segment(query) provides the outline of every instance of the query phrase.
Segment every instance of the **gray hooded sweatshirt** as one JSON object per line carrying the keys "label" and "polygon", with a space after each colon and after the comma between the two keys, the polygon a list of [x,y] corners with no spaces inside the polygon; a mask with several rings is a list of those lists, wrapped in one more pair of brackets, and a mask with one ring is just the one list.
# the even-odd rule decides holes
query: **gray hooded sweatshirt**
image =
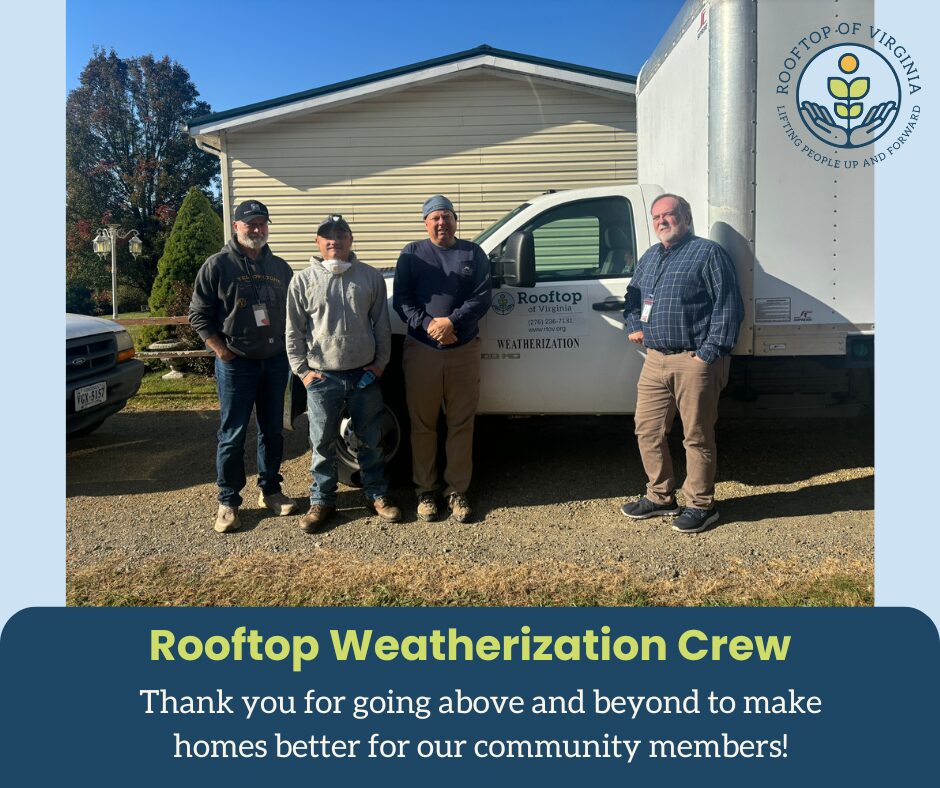
{"label": "gray hooded sweatshirt", "polygon": [[391,355],[391,336],[385,280],[379,271],[350,254],[351,266],[342,275],[335,275],[324,269],[319,258],[313,258],[310,267],[296,274],[290,284],[287,297],[286,347],[291,369],[301,378],[310,371],[349,371],[373,364],[385,369]]}

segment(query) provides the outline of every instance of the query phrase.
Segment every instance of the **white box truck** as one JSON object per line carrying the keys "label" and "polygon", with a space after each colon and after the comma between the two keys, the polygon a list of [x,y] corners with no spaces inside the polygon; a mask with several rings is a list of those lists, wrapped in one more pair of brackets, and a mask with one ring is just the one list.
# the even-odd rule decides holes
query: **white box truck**
{"label": "white box truck", "polygon": [[[882,41],[879,49],[871,0],[822,3],[809,0],[688,0],[637,80],[639,184],[544,193],[522,204],[475,239],[493,260],[495,288],[492,308],[480,326],[482,345],[480,414],[631,414],[644,350],[627,342],[622,313],[625,293],[638,257],[657,240],[650,222],[651,200],[664,191],[681,194],[691,202],[696,233],[720,242],[734,261],[747,310],[721,410],[759,414],[856,412],[873,404],[873,223],[875,166],[915,113],[903,84],[904,61]],[[390,456],[408,443],[399,364],[394,358],[382,383],[389,409],[386,447]],[[348,473],[355,469],[355,439],[347,429],[348,443],[340,452]],[[402,336],[405,327],[393,317],[393,332]]]}

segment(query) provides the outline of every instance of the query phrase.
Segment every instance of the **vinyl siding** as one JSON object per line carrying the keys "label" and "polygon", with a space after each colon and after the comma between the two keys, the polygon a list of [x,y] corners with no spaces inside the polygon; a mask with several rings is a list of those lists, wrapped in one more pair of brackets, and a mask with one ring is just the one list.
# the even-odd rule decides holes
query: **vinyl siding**
{"label": "vinyl siding", "polygon": [[394,265],[402,246],[425,235],[419,207],[430,194],[444,193],[454,201],[459,217],[459,236],[471,239],[521,201],[549,189],[568,189],[614,182],[637,182],[635,102],[632,96],[613,96],[552,83],[507,77],[480,70],[319,112],[228,133],[225,145],[231,203],[254,197],[266,203],[272,214],[270,246],[294,267],[304,267],[313,253],[315,226],[327,213],[341,212],[352,224],[358,256],[377,267]]}

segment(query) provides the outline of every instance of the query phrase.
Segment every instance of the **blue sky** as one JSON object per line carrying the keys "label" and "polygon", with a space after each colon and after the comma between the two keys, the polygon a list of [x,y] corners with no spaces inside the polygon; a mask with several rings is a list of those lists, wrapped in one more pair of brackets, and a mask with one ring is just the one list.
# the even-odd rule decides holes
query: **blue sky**
{"label": "blue sky", "polygon": [[114,48],[119,56],[167,55],[187,69],[203,100],[219,111],[488,44],[495,47],[592,67],[636,75],[682,5],[682,0],[582,0],[578,3],[549,0],[454,2],[377,1],[341,2],[270,0],[264,3],[235,1],[221,4],[194,0],[165,0],[159,4],[118,2],[114,0],[72,0],[66,4],[66,91],[79,86],[79,75],[96,47]]}

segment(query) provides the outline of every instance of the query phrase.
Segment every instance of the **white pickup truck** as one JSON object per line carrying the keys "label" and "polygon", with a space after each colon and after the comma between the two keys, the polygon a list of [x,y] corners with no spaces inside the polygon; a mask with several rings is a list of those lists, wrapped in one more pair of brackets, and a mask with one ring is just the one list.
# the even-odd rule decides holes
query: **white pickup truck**
{"label": "white pickup truck", "polygon": [[[900,86],[904,69],[875,48],[872,0],[848,0],[835,6],[807,1],[689,0],[641,72],[637,91],[639,178],[643,185],[608,186],[543,194],[523,203],[475,239],[493,260],[495,290],[492,307],[480,326],[482,341],[480,414],[631,414],[644,350],[627,342],[622,319],[623,301],[637,258],[656,241],[650,222],[650,202],[663,191],[681,194],[691,202],[696,233],[720,242],[733,258],[747,309],[722,410],[756,414],[856,412],[871,406],[873,397],[874,331],[873,254],[874,168],[907,116],[917,111]],[[399,359],[394,356],[382,383],[388,409],[385,450],[391,461],[409,444]],[[346,479],[355,481],[355,442],[348,428],[340,454]],[[398,351],[405,327],[393,317]]]}
{"label": "white pickup truck", "polygon": [[145,371],[143,363],[135,358],[135,347],[132,339],[124,327],[112,321],[94,317],[66,313],[66,432],[69,437],[78,437],[89,434],[100,426],[106,418],[122,409],[130,397],[137,393]]}

